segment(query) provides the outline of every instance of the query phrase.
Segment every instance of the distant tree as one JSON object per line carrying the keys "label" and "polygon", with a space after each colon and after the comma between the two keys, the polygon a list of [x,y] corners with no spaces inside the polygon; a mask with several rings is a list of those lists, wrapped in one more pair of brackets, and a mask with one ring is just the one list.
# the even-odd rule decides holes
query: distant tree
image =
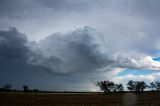
{"label": "distant tree", "polygon": [[124,89],[123,85],[121,84],[115,84],[115,90],[113,91],[123,91]]}
{"label": "distant tree", "polygon": [[133,80],[129,80],[127,84],[127,88],[128,90],[133,91],[135,90],[135,82]]}
{"label": "distant tree", "polygon": [[11,91],[12,85],[10,84],[5,84],[2,89],[5,91]]}
{"label": "distant tree", "polygon": [[151,82],[150,84],[150,88],[152,88],[154,90],[159,91],[160,89],[160,82],[158,81],[154,81],[156,82]]}
{"label": "distant tree", "polygon": [[156,90],[157,86],[158,85],[154,82],[151,82],[150,84],[150,88],[154,89],[153,90],[153,91]]}
{"label": "distant tree", "polygon": [[100,87],[101,91],[105,92],[104,93],[112,92],[115,91],[113,92],[119,91],[123,91],[123,85],[121,84],[115,84],[114,82],[110,81],[106,80],[108,81],[99,81],[95,84]]}
{"label": "distant tree", "polygon": [[27,85],[23,85],[23,90],[24,92],[28,92],[29,90]]}
{"label": "distant tree", "polygon": [[128,90],[132,91],[136,91],[141,92],[139,91],[143,92],[145,88],[146,89],[147,88],[147,84],[143,81],[137,81],[129,80],[127,84],[127,86]]}
{"label": "distant tree", "polygon": [[143,93],[144,89],[148,88],[147,87],[147,84],[143,81],[136,81],[137,87],[136,86],[136,91],[142,91]]}
{"label": "distant tree", "polygon": [[101,91],[105,92],[103,93],[111,92],[112,88],[113,90],[114,84],[114,83],[110,81],[99,81],[95,84],[100,87]]}

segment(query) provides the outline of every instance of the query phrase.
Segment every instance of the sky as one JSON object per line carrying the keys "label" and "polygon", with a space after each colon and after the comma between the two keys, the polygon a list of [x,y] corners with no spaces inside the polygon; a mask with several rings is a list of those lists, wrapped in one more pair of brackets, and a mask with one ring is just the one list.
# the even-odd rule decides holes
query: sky
{"label": "sky", "polygon": [[27,85],[32,89],[38,88],[43,90],[66,91],[96,91],[99,89],[95,86],[95,82],[101,80],[111,80],[117,83],[121,83],[125,85],[129,80],[136,80],[140,81],[144,80],[148,83],[154,81],[160,81],[160,31],[159,33],[160,24],[159,20],[160,16],[160,0],[82,0],[0,0],[0,87],[7,83],[11,83],[15,89],[22,89],[22,85]]}

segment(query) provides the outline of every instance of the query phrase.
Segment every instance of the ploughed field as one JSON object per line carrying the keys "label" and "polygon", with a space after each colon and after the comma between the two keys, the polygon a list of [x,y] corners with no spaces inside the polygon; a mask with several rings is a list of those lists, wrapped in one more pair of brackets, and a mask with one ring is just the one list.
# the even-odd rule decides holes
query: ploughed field
{"label": "ploughed field", "polygon": [[16,93],[10,92],[12,93],[0,93],[0,106],[160,106],[160,92],[151,92],[135,93],[131,93],[127,92],[123,93],[115,93],[103,95],[102,93],[24,93],[20,92]]}

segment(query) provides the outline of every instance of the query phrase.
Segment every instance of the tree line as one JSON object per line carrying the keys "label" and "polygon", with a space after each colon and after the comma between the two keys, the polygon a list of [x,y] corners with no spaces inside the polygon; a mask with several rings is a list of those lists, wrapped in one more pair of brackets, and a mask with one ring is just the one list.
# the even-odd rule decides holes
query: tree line
{"label": "tree line", "polygon": [[[152,82],[148,84],[147,84],[143,81],[137,81],[129,80],[126,87],[128,89],[126,90],[137,92],[143,92],[145,90],[156,91],[160,91],[160,82],[158,81]],[[98,81],[94,84],[99,87],[101,91],[103,91],[106,95],[106,93],[117,92],[122,92],[124,91],[124,87],[123,84],[117,84],[112,81],[106,80],[102,81]],[[37,89],[29,89],[28,85],[24,85],[22,86],[22,90],[20,90],[12,89],[12,85],[10,84],[6,84],[2,87],[0,87],[0,92],[40,92],[44,93],[42,92],[47,93],[55,93],[58,91],[45,91]],[[73,91],[62,91],[65,92],[75,92]]]}
{"label": "tree line", "polygon": [[12,86],[12,84],[8,84],[10,83],[6,84],[2,87],[0,87],[0,92],[37,92],[48,93],[52,93],[55,91],[47,91],[36,89],[31,89],[27,86],[29,85],[24,85],[22,86],[22,90],[13,89]]}
{"label": "tree line", "polygon": [[[143,81],[137,81],[129,80],[127,84],[127,88],[129,91],[142,92],[146,89],[151,89],[151,91],[160,91],[160,82],[158,81],[152,82],[148,85]],[[107,80],[107,81],[105,80],[103,81],[98,81],[96,82],[96,86],[98,86],[102,92],[103,91],[105,93],[116,92],[120,92],[124,91],[124,87],[123,84],[117,84],[112,81]]]}

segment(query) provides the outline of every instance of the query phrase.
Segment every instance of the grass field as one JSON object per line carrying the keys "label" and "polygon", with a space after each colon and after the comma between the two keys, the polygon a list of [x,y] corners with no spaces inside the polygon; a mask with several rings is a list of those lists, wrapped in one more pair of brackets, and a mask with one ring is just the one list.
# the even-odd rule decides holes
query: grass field
{"label": "grass field", "polygon": [[105,95],[98,93],[20,93],[22,92],[16,93],[12,93],[0,93],[0,106],[160,106],[160,92],[152,92],[134,93],[118,93]]}

